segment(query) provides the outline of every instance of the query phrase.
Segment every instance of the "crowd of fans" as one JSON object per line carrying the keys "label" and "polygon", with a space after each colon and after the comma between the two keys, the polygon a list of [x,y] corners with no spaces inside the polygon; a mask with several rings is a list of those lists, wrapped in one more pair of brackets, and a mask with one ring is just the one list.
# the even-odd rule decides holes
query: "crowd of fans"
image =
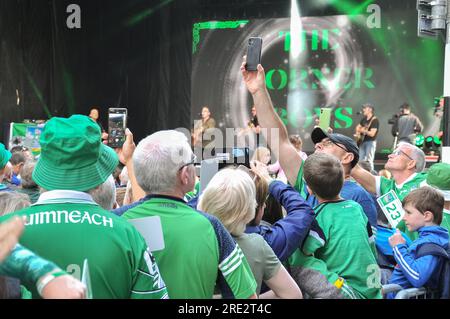
{"label": "crowd of fans", "polygon": [[[187,299],[192,298],[309,298],[364,299],[395,298],[398,291],[383,291],[383,285],[394,284],[403,289],[423,287],[444,297],[449,285],[443,275],[448,259],[432,252],[441,249],[448,253],[450,218],[450,164],[438,163],[425,171],[425,155],[421,150],[406,142],[401,142],[389,157],[384,169],[376,173],[369,163],[359,161],[359,150],[354,140],[344,135],[315,128],[310,135],[316,151],[308,156],[301,149],[302,142],[299,136],[289,136],[283,123],[273,108],[265,83],[264,69],[260,64],[257,71],[247,71],[243,62],[241,69],[244,82],[253,98],[260,127],[279,129],[279,140],[266,139],[268,146],[255,149],[250,166],[227,167],[217,172],[201,192],[195,166],[197,160],[186,135],[173,130],[154,132],[136,145],[128,129],[123,147],[114,150],[102,143],[102,130],[94,120],[82,115],[49,119],[40,138],[41,151],[38,160],[24,146],[8,150],[0,142],[0,298],[87,298],[91,293],[93,298]],[[160,221],[164,248],[150,251],[148,241],[130,222],[144,217],[157,217]],[[405,213],[400,223],[393,229],[375,199],[392,192],[402,201]],[[81,282],[86,260],[89,264],[90,283]],[[431,245],[438,247],[424,252]]]}

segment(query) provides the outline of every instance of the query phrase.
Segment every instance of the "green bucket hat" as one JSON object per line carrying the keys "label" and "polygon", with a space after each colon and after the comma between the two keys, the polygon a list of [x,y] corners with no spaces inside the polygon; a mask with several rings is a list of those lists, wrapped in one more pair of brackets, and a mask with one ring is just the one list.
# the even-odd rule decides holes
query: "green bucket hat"
{"label": "green bucket hat", "polygon": [[450,164],[444,163],[437,163],[428,168],[427,175],[426,184],[440,191],[444,197],[446,201],[450,201]]}
{"label": "green bucket hat", "polygon": [[10,151],[5,148],[4,144],[0,143],[0,170],[4,168],[8,162],[12,155]]}
{"label": "green bucket hat", "polygon": [[112,173],[118,165],[118,157],[114,150],[102,143],[100,128],[94,121],[87,116],[83,115],[74,115],[69,118],[64,118],[54,117],[47,122],[40,137],[41,154],[32,176],[34,181],[40,186],[47,190],[65,190],[86,191],[94,188],[103,183]]}

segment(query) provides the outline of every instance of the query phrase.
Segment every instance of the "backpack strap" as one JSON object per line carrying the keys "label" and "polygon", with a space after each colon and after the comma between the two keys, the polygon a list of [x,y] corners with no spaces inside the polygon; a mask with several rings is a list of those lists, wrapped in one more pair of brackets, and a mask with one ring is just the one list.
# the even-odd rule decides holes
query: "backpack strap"
{"label": "backpack strap", "polygon": [[425,243],[421,245],[417,248],[416,254],[416,258],[419,258],[428,255],[432,255],[449,259],[449,254],[444,248],[437,244],[433,243]]}

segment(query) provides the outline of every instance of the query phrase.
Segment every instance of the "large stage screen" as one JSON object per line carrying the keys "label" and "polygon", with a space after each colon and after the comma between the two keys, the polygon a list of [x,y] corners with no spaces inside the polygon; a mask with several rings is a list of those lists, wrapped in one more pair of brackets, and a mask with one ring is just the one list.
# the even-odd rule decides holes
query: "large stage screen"
{"label": "large stage screen", "polygon": [[[194,23],[193,30],[192,103],[191,121],[198,120],[203,106],[208,106],[217,126],[223,131],[227,128],[245,128],[251,116],[252,99],[245,87],[239,70],[249,37],[258,36],[263,38],[262,64],[266,73],[266,85],[276,110],[291,134],[300,134],[304,141],[303,148],[306,152],[314,151],[310,136],[321,107],[332,107],[331,127],[335,131],[353,137],[355,127],[361,119],[359,112],[363,103],[369,102],[373,104],[380,123],[377,150],[377,154],[390,152],[394,140],[388,120],[399,111],[399,106],[406,101],[411,105],[413,113],[419,116],[425,126],[425,131],[432,130],[433,123],[434,97],[442,95],[443,67],[443,42],[416,37],[417,12],[383,12],[380,25],[371,25],[367,15],[346,15],[315,17],[302,17],[300,27],[291,28],[291,19],[287,18],[228,21],[210,21]],[[298,49],[294,53],[294,44]]]}

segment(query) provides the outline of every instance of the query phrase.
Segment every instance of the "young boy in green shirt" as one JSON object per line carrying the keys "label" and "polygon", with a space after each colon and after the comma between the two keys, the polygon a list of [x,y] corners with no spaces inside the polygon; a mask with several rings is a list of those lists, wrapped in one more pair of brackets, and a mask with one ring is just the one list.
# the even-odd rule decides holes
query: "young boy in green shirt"
{"label": "young boy in green shirt", "polygon": [[[375,248],[370,226],[367,218],[359,204],[350,200],[344,200],[339,196],[344,180],[343,168],[339,160],[328,154],[312,154],[304,163],[304,176],[309,191],[315,195],[318,200],[319,204],[315,209],[317,223],[312,228],[302,247],[302,251],[298,250],[290,259],[290,264],[301,268],[301,289],[314,298],[349,298],[353,299],[366,298],[381,298],[381,287],[379,279],[379,270],[375,256]],[[330,290],[334,290],[335,294],[330,294]]]}

